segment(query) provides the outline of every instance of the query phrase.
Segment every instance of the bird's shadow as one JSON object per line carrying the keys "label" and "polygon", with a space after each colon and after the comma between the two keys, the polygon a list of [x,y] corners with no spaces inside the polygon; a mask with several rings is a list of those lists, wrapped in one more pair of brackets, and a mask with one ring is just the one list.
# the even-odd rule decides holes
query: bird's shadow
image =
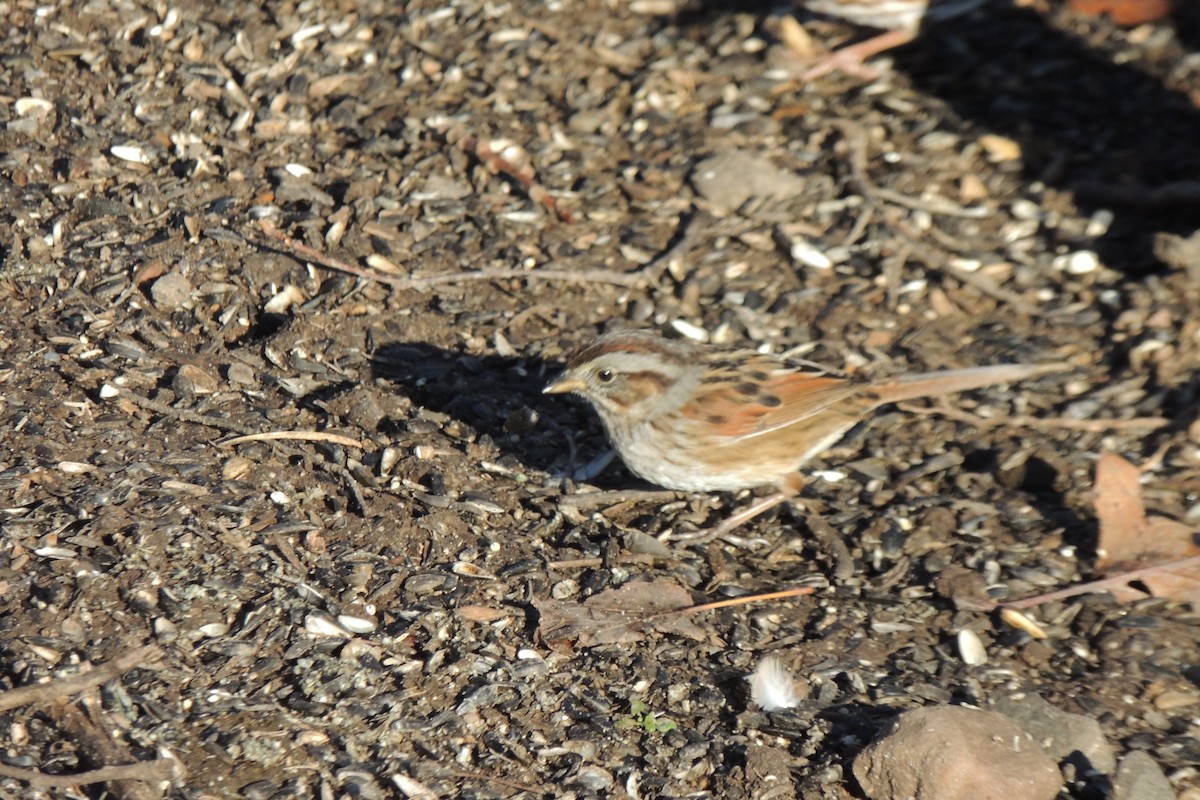
{"label": "bird's shadow", "polygon": [[[392,386],[394,391],[409,398],[414,405],[445,414],[496,444],[503,460],[515,460],[520,465],[557,474],[571,469],[608,447],[590,409],[581,401],[541,393],[545,385],[562,370],[563,365],[529,356],[474,355],[458,353],[421,342],[395,342],[378,347],[372,358],[372,376]],[[624,479],[612,468],[592,483],[617,486],[637,479]]]}
{"label": "bird's shadow", "polygon": [[[944,100],[952,113],[979,131],[1000,134],[1018,143],[1022,157],[1014,165],[1031,191],[1039,184],[1061,194],[1085,215],[1108,209],[1115,213],[1107,230],[1094,236],[1057,230],[1048,222],[1045,232],[1051,247],[1095,250],[1105,264],[1133,277],[1162,269],[1154,253],[1155,233],[1164,232],[1186,235],[1200,227],[1200,204],[1193,180],[1200,172],[1200,113],[1194,99],[1129,63],[1115,63],[1112,57],[1053,27],[1034,10],[1000,3],[986,3],[972,14],[927,25],[913,43],[889,52],[897,70],[907,74],[917,89]],[[1200,47],[1200,4],[1179,2],[1169,22],[1179,43],[1193,52]],[[748,11],[745,4],[707,0],[692,5],[674,21],[682,27],[709,26],[717,15]],[[779,7],[763,3],[758,8],[779,13]]]}

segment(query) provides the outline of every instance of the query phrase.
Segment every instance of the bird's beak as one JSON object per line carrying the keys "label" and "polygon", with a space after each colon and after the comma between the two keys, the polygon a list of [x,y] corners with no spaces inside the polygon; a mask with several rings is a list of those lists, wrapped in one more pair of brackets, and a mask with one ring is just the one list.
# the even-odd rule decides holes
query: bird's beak
{"label": "bird's beak", "polygon": [[546,386],[543,390],[543,394],[557,394],[582,391],[586,386],[583,381],[568,374],[564,374]]}

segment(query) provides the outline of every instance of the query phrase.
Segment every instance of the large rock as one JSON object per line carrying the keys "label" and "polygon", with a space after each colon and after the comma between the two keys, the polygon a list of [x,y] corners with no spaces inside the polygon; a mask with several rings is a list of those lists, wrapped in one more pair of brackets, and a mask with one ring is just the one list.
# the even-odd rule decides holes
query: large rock
{"label": "large rock", "polygon": [[1032,738],[1011,719],[999,713],[952,706],[940,706],[909,711],[900,716],[892,730],[868,746],[854,761],[853,772],[866,795],[873,800],[1014,800],[1054,800],[1063,781],[1056,762],[1041,751]]}

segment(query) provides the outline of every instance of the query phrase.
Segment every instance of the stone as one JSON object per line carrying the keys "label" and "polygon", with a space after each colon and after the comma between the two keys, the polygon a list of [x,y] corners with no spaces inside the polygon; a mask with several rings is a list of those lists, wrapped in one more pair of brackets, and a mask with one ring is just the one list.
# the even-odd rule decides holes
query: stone
{"label": "stone", "polygon": [[994,710],[1012,719],[1031,735],[1045,753],[1059,762],[1068,761],[1081,769],[1110,774],[1116,766],[1116,757],[1098,721],[1089,717],[1064,711],[1054,706],[1036,694],[1028,694],[1018,698],[1001,696],[991,705]]}
{"label": "stone", "polygon": [[1013,720],[997,712],[953,706],[938,706],[908,711],[901,715],[891,730],[868,746],[853,762],[853,772],[865,794],[872,800],[895,800],[900,797],[916,800],[1054,800],[1063,781],[1058,767]]}

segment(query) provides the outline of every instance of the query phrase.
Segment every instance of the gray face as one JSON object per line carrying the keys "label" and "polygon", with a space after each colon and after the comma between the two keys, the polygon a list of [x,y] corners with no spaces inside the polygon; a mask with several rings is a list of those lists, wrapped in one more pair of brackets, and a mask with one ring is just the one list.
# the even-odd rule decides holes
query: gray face
{"label": "gray face", "polygon": [[570,390],[585,397],[602,412],[636,416],[640,406],[648,402],[652,403],[669,390],[674,376],[663,373],[663,364],[652,356],[638,354],[623,353],[604,355],[568,371],[562,380],[569,382]]}
{"label": "gray face", "polygon": [[545,388],[546,393],[577,393],[590,401],[608,424],[634,424],[679,403],[694,386],[700,371],[694,359],[687,359],[685,347],[639,332],[621,332],[602,337],[575,356],[562,376]]}

